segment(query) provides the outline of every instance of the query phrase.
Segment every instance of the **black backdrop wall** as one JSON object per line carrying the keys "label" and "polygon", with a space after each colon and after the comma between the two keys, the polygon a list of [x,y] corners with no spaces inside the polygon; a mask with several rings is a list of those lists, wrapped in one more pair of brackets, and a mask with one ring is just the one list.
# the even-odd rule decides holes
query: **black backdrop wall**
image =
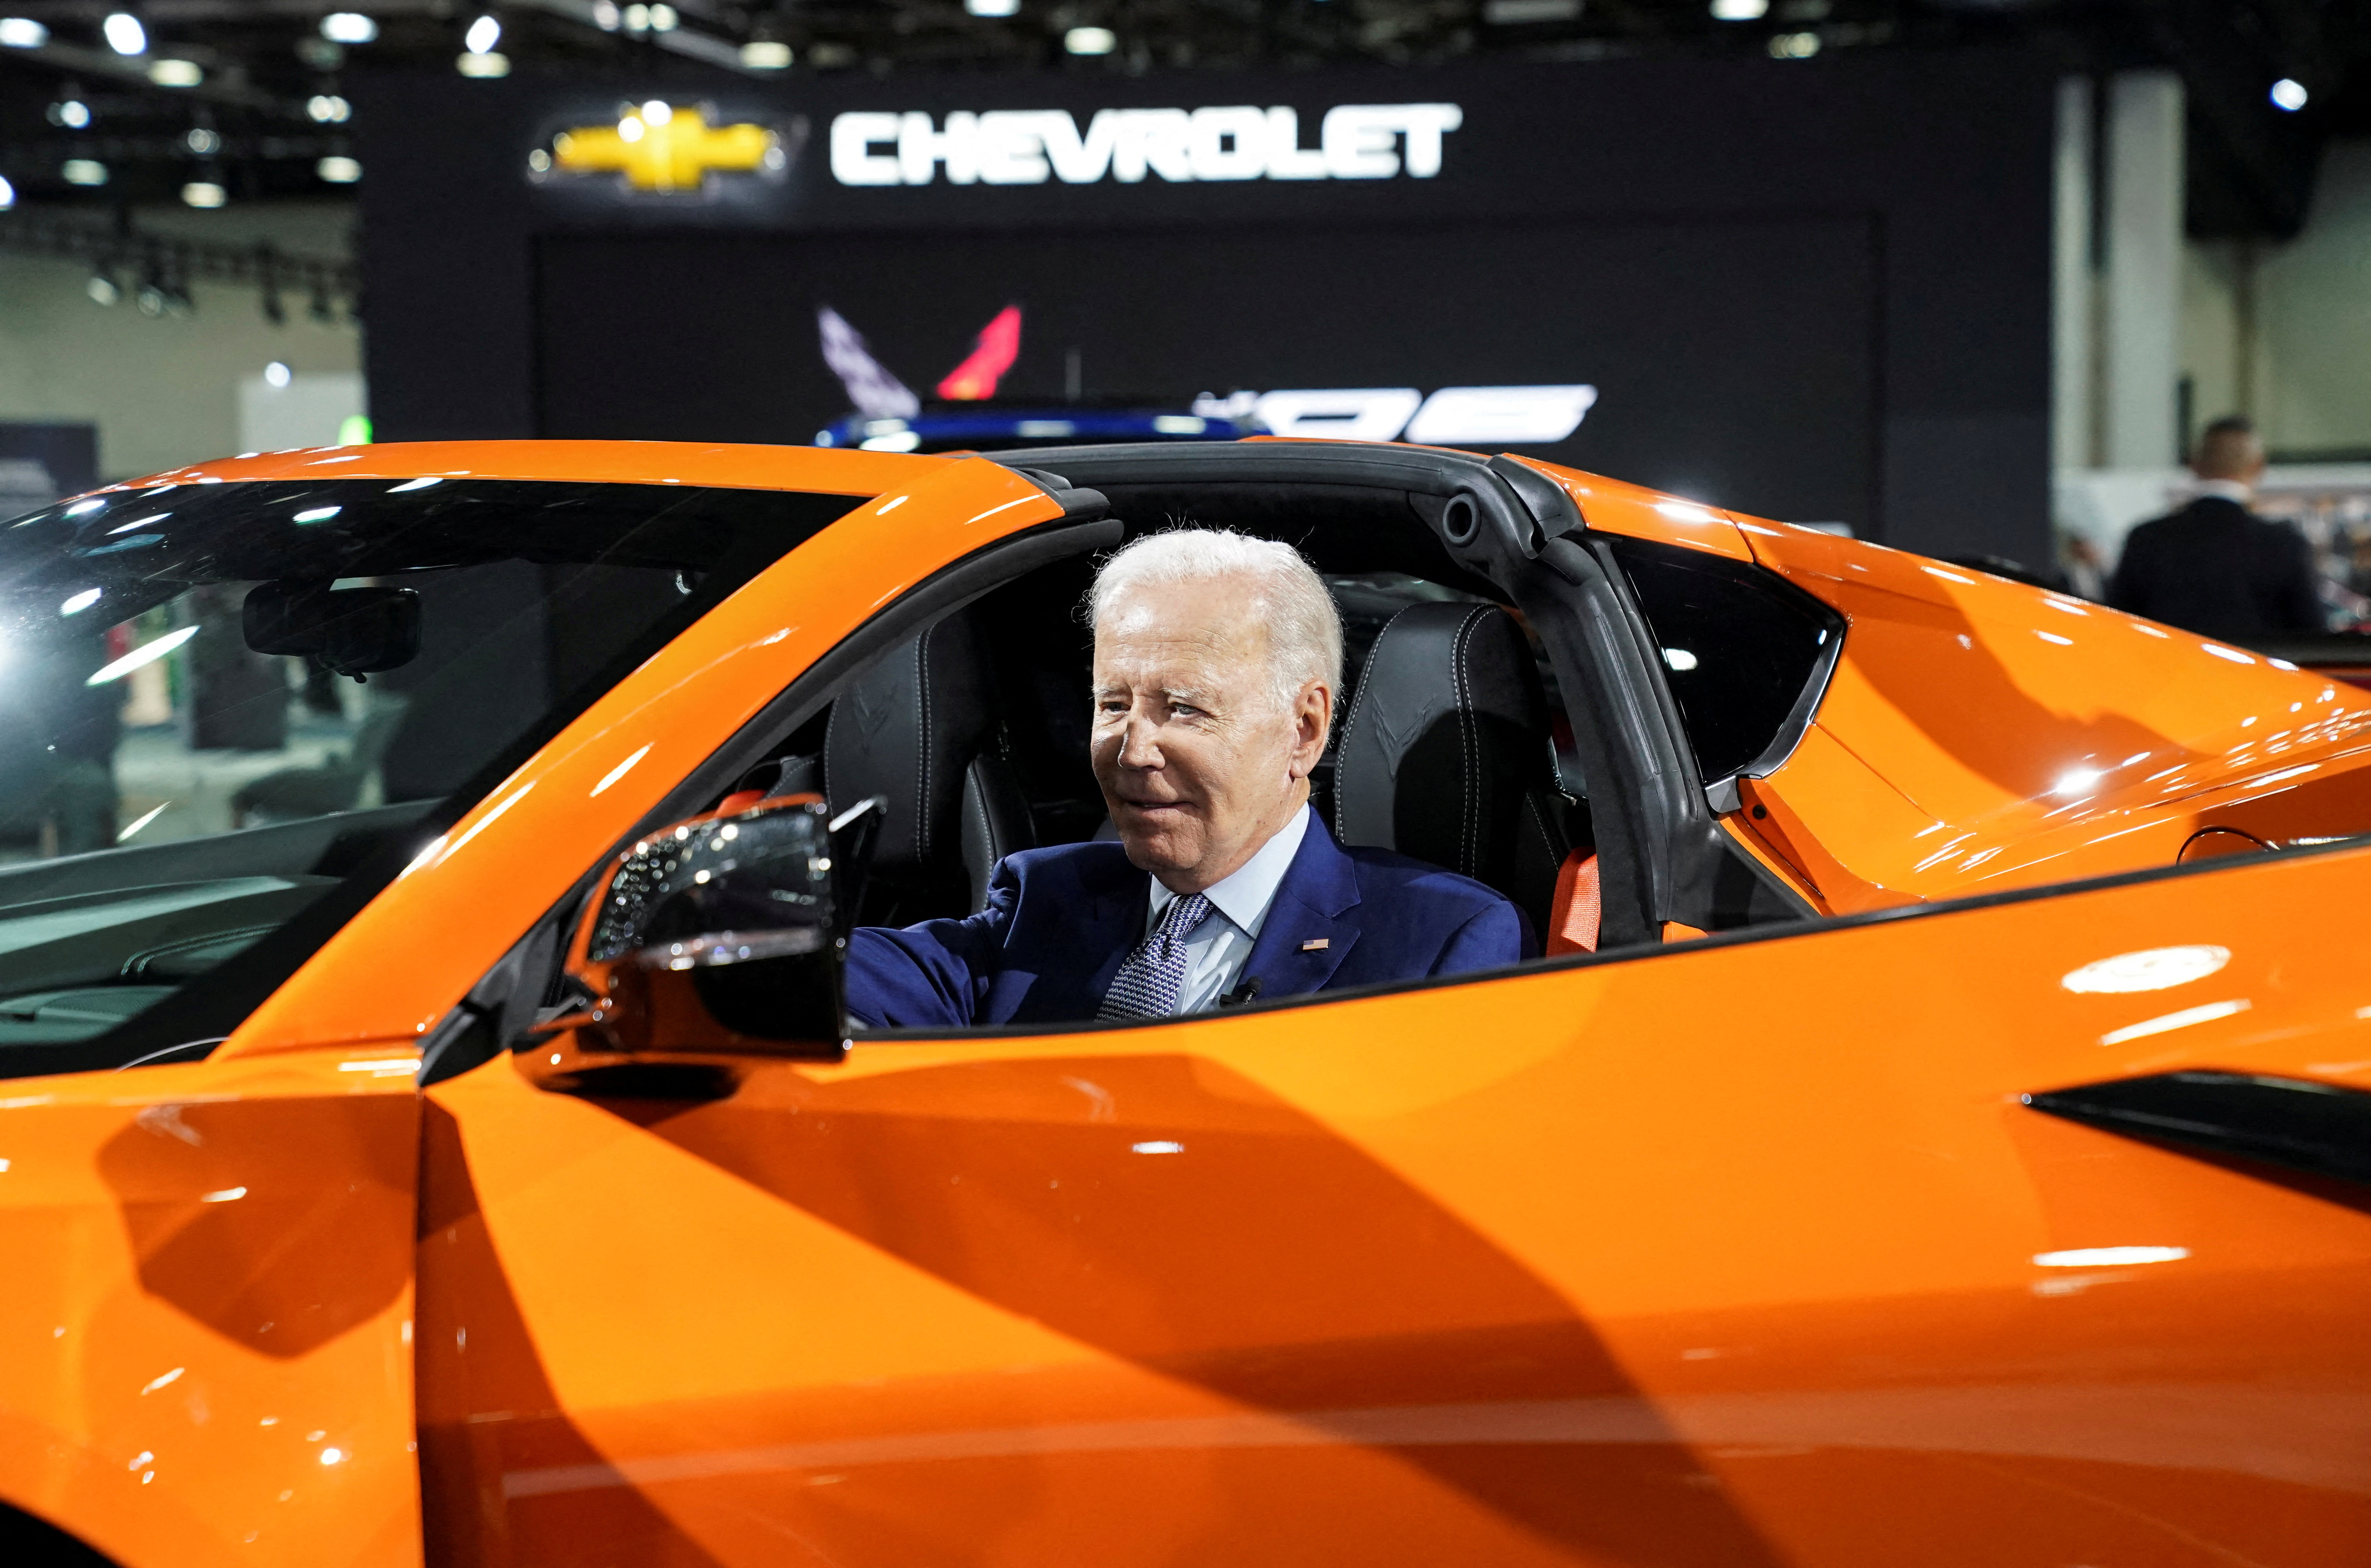
{"label": "black backdrop wall", "polygon": [[[1541,455],[1769,516],[1833,522],[1914,550],[2048,559],[2051,76],[2023,55],[1891,55],[1831,62],[1618,63],[1281,75],[1042,75],[619,82],[386,78],[364,87],[364,256],[372,412],[382,440],[543,435],[804,443],[847,407],[816,347],[815,306],[839,310],[908,385],[926,391],[1004,305],[1024,306],[1022,351],[1004,389],[1058,396],[1074,360],[1089,389],[1172,399],[1251,389],[1591,384],[1599,398],[1577,431]],[[1455,103],[1437,176],[1372,179],[846,186],[833,177],[828,131],[841,112],[1068,109],[1082,129],[1099,109],[1229,104],[1295,107],[1308,144],[1333,104]],[[613,178],[532,179],[527,159],[561,129],[615,121],[621,105],[654,96],[777,127],[793,156],[780,178],[725,177],[704,195],[630,193]]]}

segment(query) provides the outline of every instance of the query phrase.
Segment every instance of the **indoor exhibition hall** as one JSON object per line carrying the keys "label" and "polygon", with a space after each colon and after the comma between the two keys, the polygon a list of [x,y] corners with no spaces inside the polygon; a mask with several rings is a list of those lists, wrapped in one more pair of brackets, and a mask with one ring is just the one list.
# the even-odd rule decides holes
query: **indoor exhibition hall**
{"label": "indoor exhibition hall", "polygon": [[2359,1568],[2371,1557],[2371,0],[0,0],[0,1564],[87,1568]]}

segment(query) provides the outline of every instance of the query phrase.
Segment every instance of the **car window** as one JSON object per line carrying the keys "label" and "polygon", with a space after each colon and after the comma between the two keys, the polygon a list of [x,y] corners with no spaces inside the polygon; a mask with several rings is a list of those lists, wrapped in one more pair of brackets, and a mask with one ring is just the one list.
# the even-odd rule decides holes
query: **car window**
{"label": "car window", "polygon": [[1611,546],[1634,588],[1657,642],[1706,784],[1784,760],[1810,711],[1796,711],[1808,688],[1824,678],[1844,628],[1840,617],[1784,582],[1751,565],[1648,541],[1619,537]]}
{"label": "car window", "polygon": [[63,503],[0,525],[0,1076],[125,1062],[160,1047],[220,1037],[486,787],[706,607],[857,502],[856,497],[652,486],[486,480],[461,478],[152,486]]}

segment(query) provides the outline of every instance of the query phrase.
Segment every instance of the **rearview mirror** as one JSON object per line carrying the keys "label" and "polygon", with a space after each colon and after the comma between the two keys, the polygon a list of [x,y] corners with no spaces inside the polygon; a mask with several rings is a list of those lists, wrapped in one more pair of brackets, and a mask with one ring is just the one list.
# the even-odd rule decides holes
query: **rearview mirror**
{"label": "rearview mirror", "polygon": [[836,867],[831,816],[822,798],[810,794],[764,801],[749,809],[694,818],[655,833],[626,851],[593,896],[570,949],[565,974],[582,1007],[549,1021],[522,1061],[531,1076],[554,1087],[570,1087],[581,1075],[602,1068],[658,1063],[723,1066],[751,1056],[837,1061],[846,1047],[840,981],[846,935],[839,928],[835,883],[858,869]]}
{"label": "rearview mirror", "polygon": [[250,590],[243,603],[242,629],[249,649],[266,654],[312,655],[335,674],[355,675],[398,668],[416,658],[420,649],[422,618],[420,594],[411,590],[367,584],[340,589],[324,581],[286,580],[264,582]]}

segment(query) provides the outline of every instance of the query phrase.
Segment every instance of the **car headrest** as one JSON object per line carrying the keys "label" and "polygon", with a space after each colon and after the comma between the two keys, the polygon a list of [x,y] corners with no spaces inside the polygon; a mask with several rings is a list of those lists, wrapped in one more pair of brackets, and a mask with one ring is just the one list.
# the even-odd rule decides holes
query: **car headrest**
{"label": "car headrest", "polygon": [[1524,830],[1537,804],[1526,798],[1545,787],[1549,755],[1547,707],[1532,651],[1511,616],[1494,605],[1424,602],[1401,610],[1384,626],[1369,651],[1340,739],[1335,771],[1336,833],[1340,843],[1394,849],[1509,892],[1525,880],[1516,865]]}
{"label": "car headrest", "polygon": [[835,806],[879,794],[889,801],[873,853],[873,871],[886,877],[953,860],[960,848],[960,814],[966,767],[991,740],[995,721],[977,636],[967,617],[959,613],[941,619],[914,640],[892,651],[842,692],[833,705],[825,737],[824,777]]}

